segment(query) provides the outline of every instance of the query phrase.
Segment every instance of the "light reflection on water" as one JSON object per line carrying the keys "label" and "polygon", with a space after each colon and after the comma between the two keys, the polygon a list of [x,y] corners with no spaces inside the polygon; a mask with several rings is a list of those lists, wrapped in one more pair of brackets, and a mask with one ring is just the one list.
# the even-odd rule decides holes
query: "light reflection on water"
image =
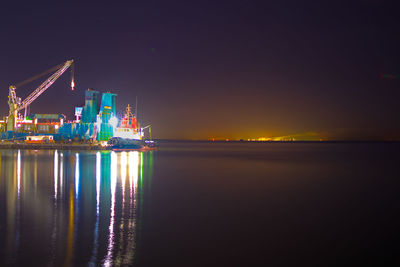
{"label": "light reflection on water", "polygon": [[75,155],[75,194],[76,198],[78,198],[79,192],[80,173],[79,166],[79,155],[77,152]]}
{"label": "light reflection on water", "polygon": [[58,173],[59,169],[58,164],[58,152],[59,151],[55,150],[54,155],[54,198],[57,199],[58,187]]}
{"label": "light reflection on water", "polygon": [[151,173],[147,167],[143,172],[143,165],[151,162],[152,153],[134,152],[79,152],[57,151],[1,150],[0,155],[0,212],[6,216],[0,216],[0,244],[3,246],[0,265],[26,265],[33,260],[40,265],[84,265],[95,266],[128,265],[133,263],[135,254],[138,217],[142,215],[137,210],[137,203],[143,193],[142,187],[138,188],[138,181],[148,180]]}

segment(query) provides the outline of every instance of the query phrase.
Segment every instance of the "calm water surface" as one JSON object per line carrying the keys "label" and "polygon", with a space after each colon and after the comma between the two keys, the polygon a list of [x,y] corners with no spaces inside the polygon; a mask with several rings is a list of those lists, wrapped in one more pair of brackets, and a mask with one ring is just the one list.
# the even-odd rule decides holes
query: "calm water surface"
{"label": "calm water surface", "polygon": [[360,143],[348,144],[302,143],[291,144],[201,143],[162,143],[158,152],[117,152],[0,150],[0,266],[130,266],[250,266],[295,266],[304,265],[313,266],[369,264],[388,266],[397,262],[400,249],[400,218],[399,143]]}

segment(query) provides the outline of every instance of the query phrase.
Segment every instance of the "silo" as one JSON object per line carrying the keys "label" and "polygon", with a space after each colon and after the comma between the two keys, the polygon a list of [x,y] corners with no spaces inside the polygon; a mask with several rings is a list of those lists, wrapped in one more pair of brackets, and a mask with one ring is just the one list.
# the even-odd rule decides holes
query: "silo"
{"label": "silo", "polygon": [[110,119],[112,116],[116,116],[116,109],[115,105],[116,101],[116,94],[110,93],[102,93],[102,98],[99,115],[101,119],[101,123],[100,130],[98,133],[98,140],[101,141],[106,141],[110,139],[113,135],[113,128],[111,124],[109,123]]}

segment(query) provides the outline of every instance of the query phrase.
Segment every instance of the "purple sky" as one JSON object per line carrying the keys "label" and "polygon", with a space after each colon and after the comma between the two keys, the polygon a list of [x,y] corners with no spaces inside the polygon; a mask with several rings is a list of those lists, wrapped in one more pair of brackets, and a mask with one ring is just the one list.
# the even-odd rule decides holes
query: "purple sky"
{"label": "purple sky", "polygon": [[[76,91],[69,90],[69,75],[65,74],[47,91],[31,105],[31,113],[64,113],[72,120],[74,107],[83,105],[85,88],[118,93],[117,108],[122,112],[128,103],[134,106],[136,95],[139,100],[139,119],[145,124],[152,123],[154,136],[158,138],[255,138],[259,137],[296,136],[301,139],[400,139],[399,79],[381,79],[381,74],[400,74],[400,16],[392,1],[360,1],[196,1],[116,1],[98,2],[75,1],[30,2],[14,1],[0,7],[0,87],[0,113],[6,116],[8,109],[7,102],[8,86],[26,79],[68,59],[75,59]],[[17,95],[24,98],[41,82],[36,82],[17,89]]]}

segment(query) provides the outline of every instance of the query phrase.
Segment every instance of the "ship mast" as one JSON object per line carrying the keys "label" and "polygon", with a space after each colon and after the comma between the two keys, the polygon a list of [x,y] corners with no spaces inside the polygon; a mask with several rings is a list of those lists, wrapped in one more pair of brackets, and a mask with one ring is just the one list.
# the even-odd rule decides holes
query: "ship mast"
{"label": "ship mast", "polygon": [[141,128],[139,126],[138,115],[138,99],[136,95],[135,113],[136,121],[137,123],[137,127],[136,131],[137,131]]}

